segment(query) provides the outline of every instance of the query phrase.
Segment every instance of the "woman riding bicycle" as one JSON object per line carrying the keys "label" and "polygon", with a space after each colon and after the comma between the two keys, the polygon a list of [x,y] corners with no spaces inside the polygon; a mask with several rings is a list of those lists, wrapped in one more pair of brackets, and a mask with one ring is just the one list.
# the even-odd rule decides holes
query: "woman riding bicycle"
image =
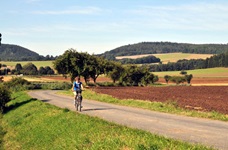
{"label": "woman riding bicycle", "polygon": [[77,97],[78,93],[81,93],[83,89],[83,86],[81,80],[80,82],[80,77],[75,77],[75,81],[73,83],[72,90],[74,94],[74,105],[75,103],[75,97]]}

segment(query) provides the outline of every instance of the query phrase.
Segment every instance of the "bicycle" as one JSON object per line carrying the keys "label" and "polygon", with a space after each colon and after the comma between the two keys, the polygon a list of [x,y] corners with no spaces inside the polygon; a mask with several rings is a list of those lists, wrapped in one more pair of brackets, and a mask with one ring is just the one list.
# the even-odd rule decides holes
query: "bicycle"
{"label": "bicycle", "polygon": [[75,104],[74,102],[75,106],[77,112],[79,110],[81,113],[82,103],[82,97],[81,92],[77,92],[77,93],[75,97]]}

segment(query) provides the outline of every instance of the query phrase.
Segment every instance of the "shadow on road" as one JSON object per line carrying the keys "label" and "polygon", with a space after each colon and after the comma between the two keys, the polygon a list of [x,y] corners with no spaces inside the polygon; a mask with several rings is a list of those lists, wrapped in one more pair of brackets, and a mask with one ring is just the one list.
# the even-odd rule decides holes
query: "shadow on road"
{"label": "shadow on road", "polygon": [[104,110],[109,110],[114,108],[94,108],[92,109],[84,109],[81,111],[91,111]]}
{"label": "shadow on road", "polygon": [[52,100],[50,99],[49,99],[40,100],[43,102],[47,102]]}

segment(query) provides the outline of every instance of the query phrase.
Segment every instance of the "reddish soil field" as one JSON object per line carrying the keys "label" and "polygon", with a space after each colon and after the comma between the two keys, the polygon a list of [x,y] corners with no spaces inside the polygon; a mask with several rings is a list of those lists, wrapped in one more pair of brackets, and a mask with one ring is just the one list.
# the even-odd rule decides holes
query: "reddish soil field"
{"label": "reddish soil field", "polygon": [[194,109],[202,111],[213,111],[213,110],[224,114],[228,114],[228,86],[170,86],[168,87],[102,87],[94,88],[93,90],[99,93],[107,94],[117,98],[124,99],[134,99],[151,101],[164,102],[168,102],[172,101],[177,102],[178,106],[183,108]]}

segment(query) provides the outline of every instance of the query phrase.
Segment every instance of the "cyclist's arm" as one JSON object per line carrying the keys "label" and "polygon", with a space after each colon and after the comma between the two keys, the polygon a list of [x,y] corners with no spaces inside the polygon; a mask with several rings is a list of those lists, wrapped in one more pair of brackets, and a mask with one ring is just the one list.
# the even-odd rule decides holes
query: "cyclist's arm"
{"label": "cyclist's arm", "polygon": [[74,82],[72,86],[72,91],[74,91]]}
{"label": "cyclist's arm", "polygon": [[81,90],[84,90],[83,84],[81,84]]}

